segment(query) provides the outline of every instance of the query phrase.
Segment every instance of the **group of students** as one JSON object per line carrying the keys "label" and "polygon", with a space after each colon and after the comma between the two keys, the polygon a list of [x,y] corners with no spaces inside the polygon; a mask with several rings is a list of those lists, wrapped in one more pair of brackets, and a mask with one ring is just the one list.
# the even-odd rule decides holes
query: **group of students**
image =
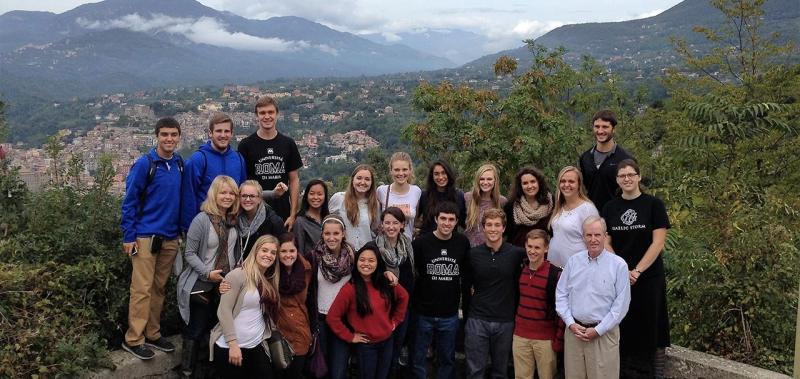
{"label": "group of students", "polygon": [[[389,164],[391,183],[378,186],[371,165],[356,166],[345,191],[329,196],[327,184],[318,178],[308,182],[301,196],[294,141],[275,130],[277,102],[260,98],[255,107],[260,129],[240,145],[239,165],[217,146],[230,132],[216,130],[220,116],[209,122],[210,144],[187,161],[185,170],[175,150],[181,129],[173,119],[162,119],[156,124],[157,147],[135,163],[128,177],[123,212],[124,247],[133,262],[129,327],[122,347],[144,360],[152,356],[151,348],[167,351],[175,350],[160,334],[159,322],[165,284],[174,260],[178,279],[178,306],[185,325],[181,371],[185,377],[197,377],[209,371],[204,362],[213,361],[214,374],[221,377],[301,377],[320,372],[320,360],[331,379],[345,378],[353,361],[361,378],[386,378],[398,364],[401,350],[409,351],[408,375],[426,379],[429,353],[435,356],[437,378],[455,378],[455,348],[463,332],[467,378],[507,378],[511,357],[516,378],[554,378],[561,360],[567,377],[657,377],[660,350],[669,345],[664,269],[660,255],[669,223],[663,202],[641,191],[639,166],[613,139],[616,117],[609,111],[600,111],[592,118],[596,145],[579,158],[579,167],[567,166],[557,176],[557,191],[551,192],[547,178],[535,167],[518,170],[507,198],[500,194],[499,171],[492,163],[479,167],[469,193],[456,189],[456,174],[445,160],[433,161],[428,171],[425,190],[415,185],[412,158],[404,151],[392,154]],[[290,343],[295,356],[287,369],[274,370],[265,342],[277,331]],[[185,197],[191,195],[199,208],[187,225]],[[282,155],[266,143],[278,139],[286,149]],[[185,231],[185,249],[178,255],[178,236]],[[222,164],[214,166],[212,153],[220,156]]]}

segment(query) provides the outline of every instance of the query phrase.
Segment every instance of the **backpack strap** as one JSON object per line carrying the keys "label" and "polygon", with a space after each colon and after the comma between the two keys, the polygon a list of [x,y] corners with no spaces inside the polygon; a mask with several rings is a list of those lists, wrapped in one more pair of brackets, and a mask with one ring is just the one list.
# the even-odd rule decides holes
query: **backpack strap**
{"label": "backpack strap", "polygon": [[[139,212],[142,212],[147,195],[147,190],[150,185],[154,180],[156,173],[157,169],[157,165],[155,160],[151,157],[150,152],[144,155],[148,161],[148,168],[147,175],[144,188],[140,194],[139,199]],[[181,175],[183,175],[184,169],[184,163],[180,155],[176,155],[178,159],[177,158],[177,163],[178,169]]]}
{"label": "backpack strap", "polygon": [[556,317],[555,306],[555,291],[559,275],[562,269],[550,263],[546,286],[546,315],[548,319],[552,319]]}

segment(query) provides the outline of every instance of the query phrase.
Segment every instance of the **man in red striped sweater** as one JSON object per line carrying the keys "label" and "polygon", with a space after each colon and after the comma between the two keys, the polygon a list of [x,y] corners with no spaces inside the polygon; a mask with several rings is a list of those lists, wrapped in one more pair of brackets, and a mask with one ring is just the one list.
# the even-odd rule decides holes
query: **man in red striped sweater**
{"label": "man in red striped sweater", "polygon": [[537,370],[539,379],[550,379],[554,377],[557,365],[556,352],[561,351],[563,347],[564,324],[555,312],[555,288],[561,270],[544,259],[549,247],[549,236],[544,230],[534,229],[528,233],[525,247],[529,261],[528,266],[523,268],[519,280],[520,297],[516,316],[512,347],[514,364],[515,378],[519,379],[523,378],[528,379],[533,377],[533,370]]}

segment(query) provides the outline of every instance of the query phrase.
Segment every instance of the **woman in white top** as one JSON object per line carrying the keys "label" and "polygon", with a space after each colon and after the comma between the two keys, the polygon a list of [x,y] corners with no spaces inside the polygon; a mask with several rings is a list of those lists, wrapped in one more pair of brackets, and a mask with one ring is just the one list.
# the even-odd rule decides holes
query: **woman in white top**
{"label": "woman in white top", "polygon": [[230,289],[222,295],[217,312],[219,322],[210,335],[210,342],[213,352],[212,358],[216,363],[218,374],[223,378],[273,378],[270,359],[262,344],[271,334],[272,326],[276,320],[279,300],[278,290],[280,271],[275,263],[278,249],[278,240],[269,234],[257,239],[252,250],[241,267],[233,270],[225,277],[225,281],[230,284]]}
{"label": "woman in white top", "polygon": [[343,341],[338,337],[327,327],[326,318],[331,305],[341,289],[350,280],[354,262],[354,249],[347,241],[345,223],[339,215],[331,214],[322,219],[322,237],[312,252],[314,259],[314,273],[312,278],[316,292],[316,305],[318,321],[316,326],[319,330],[319,342],[325,355],[330,379],[346,379],[349,354],[349,341]]}
{"label": "woman in white top", "polygon": [[379,223],[380,207],[377,196],[374,179],[374,170],[370,165],[360,164],[352,171],[350,182],[345,192],[337,192],[329,200],[330,213],[339,215],[344,221],[347,241],[357,250],[368,242],[374,240]]}
{"label": "woman in white top", "polygon": [[558,176],[558,191],[556,195],[555,206],[549,223],[553,234],[547,258],[551,263],[563,268],[569,258],[573,255],[586,249],[583,238],[582,223],[588,216],[598,215],[598,211],[586,194],[582,179],[582,175],[579,169],[573,166],[567,166],[562,169]]}
{"label": "woman in white top", "polygon": [[[393,182],[388,185],[382,185],[377,188],[377,196],[383,210],[392,207],[396,207],[402,210],[407,220],[413,220],[416,218],[419,201],[422,192],[420,188],[413,184],[415,178],[413,172],[413,165],[410,155],[404,152],[396,152],[390,158],[389,166],[391,175]],[[413,230],[412,226],[404,229],[404,233],[407,237],[412,238]]]}

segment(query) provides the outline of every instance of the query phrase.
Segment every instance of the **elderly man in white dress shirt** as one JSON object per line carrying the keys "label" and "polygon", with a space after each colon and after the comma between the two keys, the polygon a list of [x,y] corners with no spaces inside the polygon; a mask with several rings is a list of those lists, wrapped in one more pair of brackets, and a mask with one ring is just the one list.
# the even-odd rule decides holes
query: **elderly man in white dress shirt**
{"label": "elderly man in white dress shirt", "polygon": [[574,255],[567,262],[556,288],[556,308],[558,313],[568,327],[565,333],[565,373],[567,379],[590,378],[619,378],[619,324],[627,312],[630,301],[630,285],[628,279],[629,274],[627,265],[623,259],[605,249],[606,238],[606,225],[604,220],[598,216],[590,216],[583,222],[584,240],[588,250]]}

